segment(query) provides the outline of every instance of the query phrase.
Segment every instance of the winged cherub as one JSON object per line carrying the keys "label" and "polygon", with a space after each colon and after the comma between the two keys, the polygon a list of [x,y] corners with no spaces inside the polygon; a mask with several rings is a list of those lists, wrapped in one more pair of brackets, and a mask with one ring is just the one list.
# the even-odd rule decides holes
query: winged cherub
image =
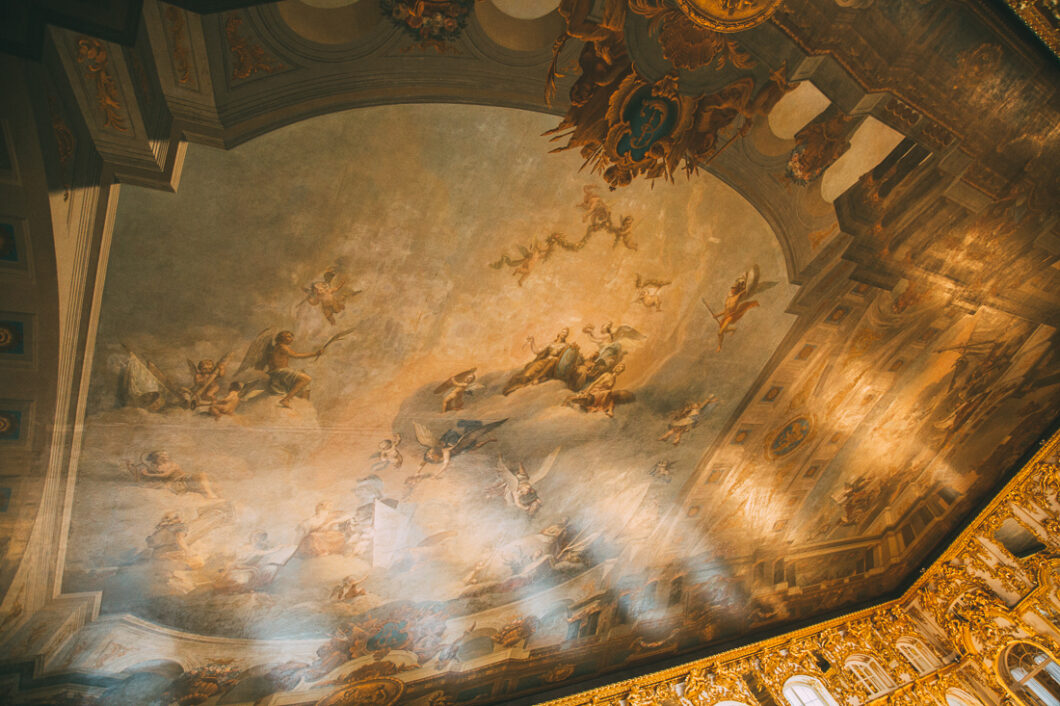
{"label": "winged cherub", "polygon": [[401,441],[401,433],[395,433],[393,437],[384,439],[379,442],[377,451],[371,455],[371,458],[378,459],[371,465],[371,473],[377,473],[382,471],[392,466],[395,470],[400,469],[403,463],[403,458],[398,448]]}
{"label": "winged cherub", "polygon": [[506,422],[506,418],[502,420],[486,423],[476,420],[458,420],[456,429],[450,429],[438,437],[425,426],[417,422],[414,423],[415,433],[418,442],[424,449],[423,459],[419,468],[420,472],[428,464],[442,465],[434,476],[439,476],[447,469],[452,457],[467,452],[473,451],[489,443],[496,442],[494,438],[484,439],[490,432]]}
{"label": "winged cherub", "polygon": [[217,362],[211,359],[202,359],[197,364],[186,358],[187,365],[192,377],[192,385],[184,389],[186,402],[190,408],[194,408],[201,404],[209,404],[213,402],[220,389],[220,379],[225,373],[227,363],[232,353],[227,353]]}
{"label": "winged cherub", "polygon": [[742,318],[751,309],[759,306],[759,302],[751,298],[777,285],[777,281],[760,282],[760,268],[756,263],[751,270],[738,277],[730,289],[720,313],[715,313],[706,300],[702,300],[719,326],[717,351],[721,352],[726,334],[735,332],[732,326]]}
{"label": "winged cherub", "polygon": [[344,278],[338,278],[336,283],[337,273],[335,267],[330,267],[322,274],[322,279],[314,282],[302,289],[306,295],[303,301],[319,309],[327,321],[332,325],[336,324],[335,315],[345,310],[345,300],[359,294],[363,290],[355,290],[348,292],[341,291],[347,282]]}
{"label": "winged cherub", "polygon": [[498,261],[490,263],[490,268],[499,269],[505,265],[513,269],[511,273],[518,278],[517,283],[520,288],[538,264],[545,262],[550,258],[558,239],[562,237],[558,234],[553,234],[542,243],[535,237],[528,247],[517,245],[521,258],[512,258],[504,253]]}
{"label": "winged cherub", "polygon": [[237,408],[242,400],[242,394],[245,387],[242,382],[234,381],[229,384],[227,394],[220,398],[215,398],[209,403],[208,414],[217,419],[226,416],[234,415]]}
{"label": "winged cherub", "polygon": [[503,457],[498,456],[498,465],[496,469],[501,481],[491,489],[491,494],[503,495],[507,504],[523,510],[529,517],[533,517],[541,507],[542,502],[535,486],[542,481],[553,468],[560,451],[558,446],[542,463],[539,469],[531,476],[520,462],[517,470],[513,470],[505,464]]}
{"label": "winged cherub", "polygon": [[706,408],[710,405],[718,402],[717,396],[711,394],[701,401],[692,401],[687,403],[672,415],[667,431],[659,437],[659,441],[671,441],[674,446],[680,444],[684,435],[696,427],[700,422]]}
{"label": "winged cherub", "polygon": [[640,303],[649,309],[653,309],[657,312],[661,312],[661,289],[670,284],[672,281],[666,281],[650,279],[644,279],[637,273],[635,283],[635,288],[637,291],[637,295],[634,301]]}
{"label": "winged cherub", "polygon": [[611,211],[607,204],[599,195],[595,185],[584,185],[583,190],[583,201],[576,205],[584,211],[583,220],[589,224],[590,229],[599,229],[608,228],[612,222]]}
{"label": "winged cherub", "polygon": [[476,367],[456,374],[452,376],[435,390],[434,394],[445,394],[442,400],[442,413],[452,410],[459,410],[463,408],[465,394],[470,395],[477,391],[485,389],[483,385],[476,381]]}

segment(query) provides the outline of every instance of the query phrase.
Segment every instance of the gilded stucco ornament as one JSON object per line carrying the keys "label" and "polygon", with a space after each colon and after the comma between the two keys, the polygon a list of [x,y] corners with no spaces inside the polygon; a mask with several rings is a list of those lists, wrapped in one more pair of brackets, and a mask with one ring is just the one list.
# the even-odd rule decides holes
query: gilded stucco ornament
{"label": "gilded stucco ornament", "polygon": [[108,47],[97,39],[87,36],[80,36],[77,42],[77,62],[83,69],[85,79],[96,87],[96,104],[103,118],[103,126],[122,133],[129,133],[130,130],[126,123],[126,117],[117,83],[112,75],[109,64],[110,56]]}
{"label": "gilded stucco ornament", "polygon": [[[590,170],[600,175],[612,189],[630,184],[636,178],[671,180],[679,169],[691,177],[736,141],[749,133],[755,121],[764,118],[783,95],[794,88],[784,64],[770,71],[765,79],[751,71],[756,62],[731,41],[693,27],[692,34],[674,29],[676,20],[687,23],[681,15],[658,0],[634,0],[629,5],[619,0],[606,0],[601,19],[595,19],[589,0],[569,0],[558,9],[567,26],[553,45],[554,56],[547,83],[546,98],[551,100],[561,77],[559,54],[568,41],[576,38],[584,43],[577,63],[580,74],[570,89],[570,106],[560,125],[544,134],[567,142],[553,151],[579,150]],[[675,69],[653,81],[639,73],[627,46],[624,30],[627,9],[648,19],[664,46],[663,52],[678,66],[695,67],[708,62],[737,69],[726,84],[699,94],[682,85],[681,73]]]}
{"label": "gilded stucco ornament", "polygon": [[678,6],[690,19],[702,26],[717,32],[737,32],[747,30],[768,20],[781,4],[782,0],[676,0]]}

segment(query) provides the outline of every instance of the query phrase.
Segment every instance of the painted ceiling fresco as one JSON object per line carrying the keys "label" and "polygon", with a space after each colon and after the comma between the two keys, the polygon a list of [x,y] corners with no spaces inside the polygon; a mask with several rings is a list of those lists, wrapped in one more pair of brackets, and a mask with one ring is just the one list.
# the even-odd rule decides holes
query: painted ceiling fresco
{"label": "painted ceiling fresco", "polygon": [[[790,349],[795,294],[777,237],[749,201],[710,174],[673,183],[638,181],[617,192],[579,171],[581,157],[543,150],[553,117],[496,108],[436,105],[363,109],[302,122],[225,153],[193,147],[177,195],[136,190],[123,193],[109,266],[65,575],[65,591],[101,591],[103,614],[126,614],[182,635],[210,636],[220,653],[243,650],[248,637],[287,657],[278,684],[305,690],[349,682],[383,666],[395,676],[476,669],[530,656],[548,668],[531,687],[650,656],[663,644],[701,645],[870,597],[901,577],[879,569],[898,553],[879,537],[915,507],[916,513],[890,542],[908,544],[984,473],[977,443],[954,456],[958,439],[998,446],[1040,406],[1055,404],[1057,386],[1035,387],[1042,374],[1053,374],[1054,333],[990,312],[950,321],[935,293],[909,285],[893,293],[855,286],[821,325],[845,333]],[[129,665],[166,657],[156,646],[121,656]]]}
{"label": "painted ceiling fresco", "polygon": [[[230,637],[317,637],[390,616],[438,625],[462,616],[486,629],[482,613],[534,623],[605,582],[618,563],[631,569],[708,445],[794,319],[783,311],[796,289],[785,281],[781,249],[760,215],[734,191],[713,178],[609,193],[578,174],[578,157],[552,157],[539,148],[551,117],[500,109],[432,106],[369,109],[314,120],[277,132],[229,153],[193,152],[178,197],[139,191],[128,195],[119,217],[104,304],[91,418],[82,455],[84,491],[75,507],[67,576],[71,590],[103,590],[103,607],[198,633]],[[488,156],[502,143],[519,156],[515,162]]]}
{"label": "painted ceiling fresco", "polygon": [[[1055,208],[1056,105],[1023,69],[959,3],[654,0],[561,3],[534,85],[554,113],[440,102],[362,107],[266,129],[250,120],[245,143],[226,151],[190,144],[176,194],[123,185],[109,253],[62,570],[62,593],[98,596],[98,615],[52,663],[96,680],[95,703],[494,704],[752,639],[889,595],[902,585],[1045,432],[1060,406]],[[381,3],[393,63],[466,62],[483,21],[472,2]],[[212,17],[233,93],[258,82],[297,80],[297,62],[261,37],[280,14],[239,10]],[[963,27],[932,56],[961,102],[927,89],[918,110],[870,83],[892,79],[896,97],[911,80],[881,26],[928,33]],[[829,55],[852,26],[878,50]],[[1016,106],[1001,118],[984,105]],[[829,23],[838,6],[847,30]]]}

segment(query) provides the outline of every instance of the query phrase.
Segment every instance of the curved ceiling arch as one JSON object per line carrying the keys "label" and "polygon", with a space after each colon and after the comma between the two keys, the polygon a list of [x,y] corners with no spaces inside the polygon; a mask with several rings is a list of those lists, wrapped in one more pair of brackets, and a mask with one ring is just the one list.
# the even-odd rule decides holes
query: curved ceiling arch
{"label": "curved ceiling arch", "polygon": [[[402,103],[453,103],[514,108],[560,115],[566,103],[561,97],[549,102],[539,80],[552,56],[547,49],[520,52],[497,45],[473,15],[456,51],[470,53],[477,66],[424,63],[401,64],[369,63],[352,72],[337,68],[288,80],[282,70],[239,89],[239,99],[220,112],[220,130],[213,129],[205,139],[189,133],[190,138],[232,147],[267,132],[319,115],[351,109]],[[799,283],[814,275],[821,265],[821,249],[806,239],[806,233],[823,232],[835,224],[834,210],[806,194],[791,191],[776,181],[770,156],[760,153],[747,143],[719,153],[707,168],[749,199],[768,221],[786,254],[788,280]],[[275,7],[267,6],[246,11],[248,26],[267,40],[277,56],[297,65],[306,50],[303,40],[293,36]],[[394,53],[402,41],[397,31],[376,35],[356,53],[370,52]],[[557,96],[565,97],[570,78],[562,79]],[[559,62],[574,62],[575,54],[566,50]],[[533,24],[547,21],[548,17],[521,21]],[[756,133],[766,129],[765,122],[755,127]]]}

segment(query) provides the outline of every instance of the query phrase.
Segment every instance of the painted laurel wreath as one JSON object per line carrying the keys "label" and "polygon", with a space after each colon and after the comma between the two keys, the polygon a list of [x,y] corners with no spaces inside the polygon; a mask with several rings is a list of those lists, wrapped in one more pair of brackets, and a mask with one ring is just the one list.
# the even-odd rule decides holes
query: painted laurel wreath
{"label": "painted laurel wreath", "polygon": [[407,31],[419,41],[427,42],[455,40],[466,26],[475,0],[381,0],[381,8],[393,22]]}

